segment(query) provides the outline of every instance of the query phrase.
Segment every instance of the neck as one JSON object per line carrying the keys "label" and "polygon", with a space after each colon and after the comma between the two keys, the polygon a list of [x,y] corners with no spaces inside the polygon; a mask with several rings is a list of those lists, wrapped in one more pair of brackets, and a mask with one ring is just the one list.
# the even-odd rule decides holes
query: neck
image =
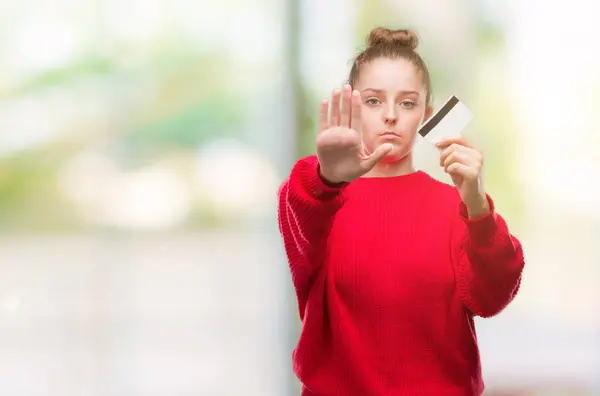
{"label": "neck", "polygon": [[408,153],[408,154],[398,161],[390,162],[383,162],[383,161],[376,165],[373,169],[362,177],[391,177],[407,175],[415,172],[414,164],[413,163],[412,152]]}

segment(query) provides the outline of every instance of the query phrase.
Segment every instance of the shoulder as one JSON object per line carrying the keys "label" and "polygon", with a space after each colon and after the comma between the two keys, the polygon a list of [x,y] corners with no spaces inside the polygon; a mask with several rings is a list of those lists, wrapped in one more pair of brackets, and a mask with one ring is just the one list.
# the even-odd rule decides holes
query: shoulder
{"label": "shoulder", "polygon": [[314,165],[318,164],[318,157],[315,155],[308,155],[300,158],[296,161],[296,165]]}
{"label": "shoulder", "polygon": [[286,177],[280,184],[280,189],[281,189],[290,182],[294,175],[301,175],[310,174],[317,169],[318,165],[318,159],[316,155],[308,155],[300,158],[295,161]]}

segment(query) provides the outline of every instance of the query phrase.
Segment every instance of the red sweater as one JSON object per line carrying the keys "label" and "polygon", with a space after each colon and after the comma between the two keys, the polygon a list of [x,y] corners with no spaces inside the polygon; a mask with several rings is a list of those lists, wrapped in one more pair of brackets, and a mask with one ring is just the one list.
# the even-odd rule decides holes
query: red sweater
{"label": "red sweater", "polygon": [[327,187],[318,176],[318,159],[313,156],[299,160],[279,190],[279,224],[298,301],[299,314],[303,324],[298,344],[293,353],[293,369],[304,385],[302,395],[338,396],[465,396],[480,395],[484,389],[473,316],[490,317],[500,312],[515,296],[519,288],[524,261],[520,243],[510,233],[504,220],[496,213],[489,197],[492,212],[482,218],[469,220],[456,189],[419,171],[408,175],[388,178],[360,178],[340,188]]}

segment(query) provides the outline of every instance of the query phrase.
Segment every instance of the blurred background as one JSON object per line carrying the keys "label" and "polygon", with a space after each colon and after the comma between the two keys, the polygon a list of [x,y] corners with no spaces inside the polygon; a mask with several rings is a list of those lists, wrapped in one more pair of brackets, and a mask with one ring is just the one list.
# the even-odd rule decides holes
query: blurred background
{"label": "blurred background", "polygon": [[[298,157],[313,153],[318,102],[344,83],[354,56],[361,50],[369,30],[377,25],[415,29],[421,40],[420,51],[431,67],[436,107],[455,93],[477,116],[465,133],[486,152],[486,188],[525,249],[527,264],[520,295],[501,316],[477,322],[488,395],[600,395],[600,184],[600,127],[595,117],[600,80],[600,45],[597,40],[595,3],[587,0],[564,2],[519,1],[263,0],[244,1],[136,0],[1,0],[0,9],[0,395],[9,396],[299,395],[299,387],[291,369],[291,356],[299,331],[297,308],[276,222],[276,190]],[[416,147],[418,167],[447,182],[433,149],[421,141]]]}

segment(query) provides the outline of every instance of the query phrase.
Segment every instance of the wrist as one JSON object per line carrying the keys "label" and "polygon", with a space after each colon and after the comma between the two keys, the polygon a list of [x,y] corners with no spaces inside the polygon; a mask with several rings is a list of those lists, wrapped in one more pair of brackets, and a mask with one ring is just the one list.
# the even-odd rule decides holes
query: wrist
{"label": "wrist", "polygon": [[473,219],[482,217],[490,213],[491,209],[487,196],[484,194],[477,199],[473,201],[466,204],[467,212],[469,219]]}
{"label": "wrist", "polygon": [[340,187],[347,183],[344,181],[339,181],[334,178],[331,177],[324,174],[323,173],[321,168],[319,165],[318,170],[318,175],[322,182],[326,185],[330,187]]}

